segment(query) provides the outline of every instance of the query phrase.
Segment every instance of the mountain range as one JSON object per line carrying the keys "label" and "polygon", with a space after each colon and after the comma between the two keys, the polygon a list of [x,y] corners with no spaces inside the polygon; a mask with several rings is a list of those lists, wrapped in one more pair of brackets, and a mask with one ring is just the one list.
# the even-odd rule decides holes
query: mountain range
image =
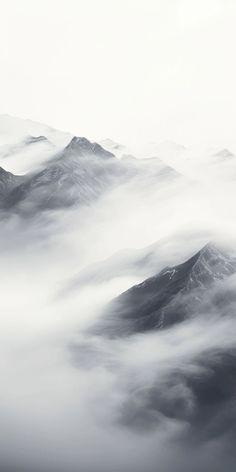
{"label": "mountain range", "polygon": [[[90,141],[83,137],[73,137],[65,147],[57,152],[55,147],[46,136],[28,136],[19,142],[8,147],[4,147],[0,153],[0,161],[7,165],[14,158],[13,164],[18,164],[22,154],[26,154],[30,150],[33,155],[31,159],[30,171],[17,175],[2,168],[1,183],[2,190],[1,195],[0,208],[6,212],[15,212],[26,215],[32,215],[40,211],[69,207],[78,204],[90,204],[106,192],[115,188],[136,178],[136,185],[150,185],[151,179],[155,179],[153,183],[154,186],[159,175],[165,178],[178,178],[179,174],[175,170],[158,159],[147,160],[127,159],[120,160],[112,153],[103,148],[100,144]],[[32,168],[32,159],[37,150],[43,155],[43,159]],[[47,147],[45,156],[42,151],[42,145]]]}
{"label": "mountain range", "polygon": [[[0,470],[42,471],[42,451],[48,459],[43,471],[84,471],[105,470],[163,472],[234,471],[236,462],[235,446],[236,346],[235,341],[236,277],[235,228],[235,196],[236,162],[234,151],[225,147],[200,152],[172,142],[152,143],[139,151],[109,139],[95,141],[83,136],[59,131],[45,125],[0,115],[0,214],[1,222],[0,247],[2,276],[0,301],[1,323],[0,353],[2,382],[0,408],[2,431]],[[217,469],[208,467],[208,459],[217,455],[222,459]],[[179,458],[187,463],[186,467],[174,467]],[[138,450],[144,462],[139,466],[135,460]],[[117,463],[118,455],[122,456],[124,467]],[[168,464],[170,455],[174,457],[173,467]],[[97,457],[104,456],[101,467]],[[70,467],[72,455],[75,467]]]}

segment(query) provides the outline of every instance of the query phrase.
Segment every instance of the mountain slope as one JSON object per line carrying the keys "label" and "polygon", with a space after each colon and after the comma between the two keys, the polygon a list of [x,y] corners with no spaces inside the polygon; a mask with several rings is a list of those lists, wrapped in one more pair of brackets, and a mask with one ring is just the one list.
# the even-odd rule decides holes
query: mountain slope
{"label": "mountain slope", "polygon": [[[62,150],[44,162],[39,171],[26,174],[24,180],[2,199],[1,206],[7,210],[33,214],[38,211],[67,207],[77,204],[89,204],[109,190],[113,189],[118,185],[131,182],[130,192],[144,190],[150,193],[157,183],[161,186],[173,182],[182,177],[173,169],[158,160],[119,160],[110,152],[104,149],[98,143],[94,143],[83,137],[73,137],[69,144]],[[31,138],[27,146],[34,146],[38,143],[45,142],[44,138],[40,136]]]}
{"label": "mountain slope", "polygon": [[17,176],[5,170],[1,167],[0,168],[0,199],[5,199],[13,190],[15,188],[20,185],[24,182],[24,177],[22,176]]}
{"label": "mountain slope", "polygon": [[88,203],[99,196],[115,181],[116,177],[120,175],[120,166],[114,156],[96,143],[92,143],[85,138],[80,138],[74,137],[64,150],[56,155],[45,163],[45,167],[38,172],[26,175],[24,182],[14,188],[12,192],[6,195],[4,202],[4,207],[9,210],[14,208],[29,211],[41,210],[64,207],[72,205],[76,203]]}
{"label": "mountain slope", "polygon": [[[133,287],[112,301],[107,308],[104,318],[104,322],[98,331],[110,336],[124,336],[149,331],[155,329],[162,329],[182,321],[193,314],[202,312],[208,305],[210,294],[209,290],[213,288],[217,283],[236,273],[236,259],[219,250],[211,244],[208,244],[186,262],[174,267],[168,267],[155,276],[148,279],[142,283]],[[221,294],[221,304],[225,300],[223,292]],[[214,303],[218,304],[216,297]],[[214,302],[210,299],[210,305]]]}

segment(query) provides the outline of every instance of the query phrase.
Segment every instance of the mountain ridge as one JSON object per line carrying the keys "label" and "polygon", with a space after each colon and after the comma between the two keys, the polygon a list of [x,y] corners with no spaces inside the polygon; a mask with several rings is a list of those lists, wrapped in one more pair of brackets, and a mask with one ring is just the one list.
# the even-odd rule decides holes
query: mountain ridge
{"label": "mountain ridge", "polygon": [[216,284],[236,273],[236,258],[231,256],[219,249],[211,243],[210,242],[186,261],[176,266],[171,267],[167,267],[157,274],[132,287],[111,301],[105,310],[102,324],[98,331],[112,337],[122,336],[149,331],[156,329],[163,329],[185,320],[195,312],[201,312],[204,304],[207,303],[208,290]]}

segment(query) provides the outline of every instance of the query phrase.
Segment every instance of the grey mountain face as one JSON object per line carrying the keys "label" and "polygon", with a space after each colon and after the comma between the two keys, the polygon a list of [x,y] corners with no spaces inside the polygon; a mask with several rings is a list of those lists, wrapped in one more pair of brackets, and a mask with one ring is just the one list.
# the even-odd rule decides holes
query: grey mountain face
{"label": "grey mountain face", "polygon": [[71,206],[76,203],[89,203],[94,199],[98,197],[114,183],[116,178],[120,176],[121,170],[118,162],[112,154],[105,150],[99,145],[91,142],[84,138],[78,138],[74,137],[62,152],[47,161],[44,168],[38,172],[29,174],[25,176],[24,181],[15,186],[10,193],[3,195],[2,207],[8,210],[13,209],[29,212],[37,210],[41,210]]}
{"label": "grey mountain face", "polygon": [[[205,444],[209,441],[218,440],[227,448],[231,458],[235,458],[234,448],[236,429],[235,401],[236,389],[236,349],[223,345],[214,350],[209,345],[190,360],[175,364],[172,360],[160,379],[153,363],[148,367],[152,369],[151,381],[145,384],[139,381],[139,375],[136,380],[127,379],[129,394],[121,406],[119,420],[124,425],[136,431],[153,430],[168,421],[176,421],[184,427],[181,439],[190,447],[194,444]],[[233,315],[231,302],[236,300],[234,287],[230,285],[229,280],[236,272],[236,259],[212,245],[208,244],[187,261],[174,267],[168,267],[155,276],[132,288],[111,302],[107,308],[103,322],[95,333],[113,338],[124,337],[139,333],[145,334],[167,328],[170,336],[178,324],[185,320],[192,321],[201,314],[207,322],[206,326],[210,331],[218,315],[222,316]]]}
{"label": "grey mountain face", "polygon": [[[3,192],[1,198],[1,208],[8,212],[16,212],[28,215],[34,214],[38,211],[68,207],[77,204],[89,204],[98,198],[110,189],[136,178],[133,185],[139,188],[148,184],[149,190],[151,184],[156,185],[156,179],[160,176],[165,179],[174,179],[180,175],[168,167],[158,161],[156,166],[148,160],[140,163],[136,160],[132,163],[119,160],[110,152],[102,148],[99,144],[91,142],[85,138],[74,137],[62,152],[55,155],[45,163],[43,168],[36,172],[27,174],[12,187],[11,191]],[[46,139],[42,136],[37,137],[31,137],[27,146]]]}
{"label": "grey mountain face", "polygon": [[88,155],[92,156],[95,155],[101,158],[112,158],[116,157],[110,152],[106,150],[100,145],[97,143],[93,143],[84,137],[73,137],[71,141],[66,147],[64,152],[68,155],[70,154],[71,155],[75,154],[78,156],[83,157],[87,157]]}
{"label": "grey mountain face", "polygon": [[[142,250],[122,251],[81,271],[74,285],[74,289],[84,286],[85,290],[69,301],[64,299],[60,305],[54,305],[49,296],[68,273],[73,265],[64,261],[68,256],[74,258],[73,267],[77,267],[76,255],[81,253],[88,240],[88,252],[92,246],[91,241],[97,243],[96,225],[91,217],[91,223],[94,239],[79,225],[78,231],[82,233],[82,251],[79,242],[70,237],[71,227],[69,223],[66,229],[70,247],[51,243],[52,236],[56,235],[57,225],[50,232],[50,245],[43,244],[36,257],[22,250],[22,234],[18,235],[9,266],[3,266],[3,275],[11,275],[8,294],[15,294],[16,302],[7,304],[3,295],[3,309],[11,323],[16,310],[17,321],[21,312],[29,316],[29,325],[40,326],[26,344],[24,338],[25,316],[17,339],[15,325],[9,344],[14,352],[6,371],[7,381],[11,372],[24,373],[3,391],[2,414],[4,430],[9,438],[9,464],[16,442],[22,450],[21,438],[24,432],[23,418],[29,434],[34,436],[34,426],[41,430],[35,434],[36,453],[46,449],[40,433],[49,444],[49,449],[65,451],[66,463],[64,471],[68,471],[72,449],[68,448],[74,436],[76,452],[78,447],[78,435],[85,424],[88,444],[95,439],[94,430],[98,427],[99,441],[94,447],[107,459],[107,444],[117,448],[117,440],[127,442],[132,455],[141,443],[149,442],[149,433],[154,430],[154,435],[150,436],[155,452],[161,441],[167,457],[175,443],[165,439],[171,430],[178,429],[177,441],[182,442],[181,455],[191,452],[191,445],[199,444],[198,453],[210,442],[226,446],[228,461],[216,471],[234,472],[236,461],[235,445],[236,427],[235,401],[236,395],[236,355],[233,318],[236,301],[234,277],[236,273],[236,259],[210,243],[180,265],[173,264],[171,247],[192,248],[188,234],[185,238],[173,236],[174,244],[167,242],[166,258],[158,242]],[[175,185],[181,175],[158,158],[138,159],[128,156],[121,161],[97,143],[92,143],[85,138],[74,137],[62,151],[40,162],[41,169],[19,177],[0,168],[0,202],[7,215],[13,213],[34,215],[38,211],[90,204],[119,185],[123,185],[114,195],[123,195],[122,204],[130,197],[137,204],[134,192],[141,193],[142,201],[155,190],[164,187],[169,199],[163,209],[164,223],[174,211],[168,196],[174,198],[180,188],[184,188],[184,200],[189,197],[184,185]],[[84,323],[91,322],[90,308],[86,311],[87,302],[96,312],[100,305],[96,303],[98,292],[110,294],[110,280],[120,276],[129,280],[130,273],[143,281],[112,301],[94,329],[83,331]],[[23,151],[35,150],[49,141],[40,132],[21,142]],[[0,464],[0,471],[35,472],[37,468],[19,466],[17,447],[15,463],[8,467]],[[186,468],[176,468],[178,472],[214,471],[217,469],[197,466],[191,456]],[[132,219],[133,206],[128,214],[121,204],[121,215],[115,215],[115,223],[120,224],[123,232],[127,229],[125,218],[127,214]],[[80,372],[68,365],[69,371],[64,374],[69,358],[68,351],[64,363],[65,342],[71,350]],[[42,329],[41,307],[50,332],[40,349]],[[153,471],[172,472],[175,467],[163,470],[160,457],[157,450]],[[162,203],[158,197],[157,213],[151,209],[151,216],[161,228],[163,222],[158,210]],[[124,472],[138,467],[118,467],[115,461],[107,464],[108,469]],[[110,208],[113,201],[105,198],[94,217],[99,219],[100,210]],[[23,225],[35,227],[39,242],[42,225],[48,218],[39,218],[39,224]],[[27,400],[16,405],[10,391],[18,393]],[[115,432],[111,442],[103,441],[102,434],[106,430]],[[82,318],[82,331],[74,329],[74,316]],[[52,371],[47,361],[55,354],[63,371],[52,362]],[[150,455],[146,449],[145,458],[147,467],[140,468],[141,472],[145,472],[149,466]],[[79,457],[74,470],[92,470],[88,467],[82,468]],[[112,234],[116,245],[120,234],[115,227]],[[22,268],[26,282],[22,284],[17,274]],[[139,210],[141,224],[145,225],[144,209]],[[3,355],[8,334],[3,330]],[[172,263],[160,272],[164,260]],[[26,434],[26,455],[31,448]],[[92,283],[104,282],[102,286],[93,288]],[[80,384],[82,396],[89,400],[84,405],[80,395]],[[95,417],[96,427],[90,421],[90,414]],[[60,456],[54,470],[60,470]],[[39,307],[29,300],[35,296]],[[36,338],[36,354],[31,347]],[[23,344],[26,360],[21,360]],[[17,299],[18,292],[23,293],[22,301]],[[101,464],[93,459],[95,470]],[[38,376],[38,366],[42,366],[42,375]],[[42,280],[49,268],[49,276]],[[104,230],[104,241],[109,243]],[[10,231],[17,226],[9,224]],[[106,411],[103,417],[102,401]],[[173,180],[175,193],[171,192]],[[179,204],[180,212],[186,210]],[[66,329],[61,336],[62,325]],[[135,249],[134,231],[132,241]],[[13,259],[14,270],[10,272]],[[27,297],[32,288],[32,296]],[[57,330],[57,318],[60,325]]]}
{"label": "grey mountain face", "polygon": [[114,337],[125,336],[169,327],[194,315],[211,311],[213,307],[226,303],[229,299],[229,294],[225,292],[220,282],[236,273],[236,259],[219,250],[210,243],[184,263],[174,267],[168,267],[156,275],[133,287],[118,297],[109,304],[104,315],[104,322],[97,331],[106,335]]}
{"label": "grey mountain face", "polygon": [[[166,375],[160,380],[157,373],[153,377],[153,381],[142,388],[135,387],[131,382],[129,397],[122,406],[120,413],[120,422],[133,430],[143,432],[157,428],[169,421],[174,421],[183,426],[183,432],[179,439],[184,442],[186,449],[197,445],[201,448],[214,441],[227,451],[226,455],[229,459],[229,464],[235,464],[236,457],[235,452],[236,417],[235,410],[236,378],[236,350],[218,349],[217,355],[212,349],[207,349],[188,365],[184,363],[177,370],[171,369],[166,371]],[[225,467],[227,471],[233,469]]]}
{"label": "grey mountain face", "polygon": [[15,188],[20,185],[24,182],[24,177],[15,175],[10,172],[8,172],[1,167],[0,168],[0,199],[4,199],[9,196],[14,189]]}

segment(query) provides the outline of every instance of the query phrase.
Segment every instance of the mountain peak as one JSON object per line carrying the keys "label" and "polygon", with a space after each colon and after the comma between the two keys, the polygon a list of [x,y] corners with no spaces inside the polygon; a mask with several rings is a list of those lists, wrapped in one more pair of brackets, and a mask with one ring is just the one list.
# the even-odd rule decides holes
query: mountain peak
{"label": "mountain peak", "polygon": [[205,286],[216,280],[220,280],[224,278],[233,274],[236,270],[236,260],[220,249],[212,243],[208,243],[197,253],[190,259],[186,262],[181,265],[183,267],[187,267],[190,263],[190,271],[188,285],[199,287]]}
{"label": "mountain peak", "polygon": [[236,273],[236,259],[227,254],[211,243],[209,243],[188,260],[176,266],[166,268],[156,275],[131,288],[116,298],[109,304],[105,313],[104,324],[98,332],[102,332],[110,336],[126,336],[141,332],[164,328],[182,321],[195,313],[199,314],[207,302],[209,294],[209,291],[214,284]]}
{"label": "mountain peak", "polygon": [[110,158],[116,157],[112,153],[106,150],[100,145],[98,143],[90,142],[87,138],[74,136],[64,150],[65,152],[74,153],[84,156],[89,155],[95,155],[104,158]]}
{"label": "mountain peak", "polygon": [[214,154],[214,157],[225,158],[230,158],[234,156],[234,155],[229,149],[225,148],[222,149],[218,152]]}
{"label": "mountain peak", "polygon": [[80,137],[74,136],[68,144],[65,149],[70,149],[75,150],[82,147],[83,146],[87,147],[90,143],[90,142],[87,138],[83,137]]}

